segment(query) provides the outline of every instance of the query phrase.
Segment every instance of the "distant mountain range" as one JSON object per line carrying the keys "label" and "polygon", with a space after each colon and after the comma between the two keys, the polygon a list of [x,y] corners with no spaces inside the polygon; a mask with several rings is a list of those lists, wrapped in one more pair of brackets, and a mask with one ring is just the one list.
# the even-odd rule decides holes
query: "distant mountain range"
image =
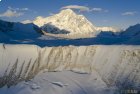
{"label": "distant mountain range", "polygon": [[25,24],[17,22],[18,23],[14,22],[9,22],[0,20],[0,42],[4,42],[7,41],[5,42],[9,41],[13,42],[16,41],[14,42],[18,41],[23,40],[29,39],[27,40],[31,39],[35,39],[39,37],[40,35],[41,37],[41,31],[39,27],[31,23]]}
{"label": "distant mountain range", "polygon": [[[79,43],[79,45],[85,45],[89,44],[89,41],[92,44],[140,44],[140,24],[137,24],[133,26],[131,26],[127,29],[123,31],[117,32],[117,30],[111,27],[98,27],[94,25],[89,21],[82,15],[79,15],[70,9],[65,9],[67,10],[63,10],[59,13],[55,15],[48,17],[45,18],[41,17],[37,17],[34,21],[14,22],[9,22],[1,20],[0,21],[0,42],[3,43],[21,43],[35,44],[39,45],[42,44],[51,46],[51,45],[57,41],[61,40],[61,43],[57,42],[58,44],[56,45],[64,45],[65,43],[68,45],[74,45]],[[85,39],[82,38],[87,38]],[[80,41],[85,41],[83,42]]]}

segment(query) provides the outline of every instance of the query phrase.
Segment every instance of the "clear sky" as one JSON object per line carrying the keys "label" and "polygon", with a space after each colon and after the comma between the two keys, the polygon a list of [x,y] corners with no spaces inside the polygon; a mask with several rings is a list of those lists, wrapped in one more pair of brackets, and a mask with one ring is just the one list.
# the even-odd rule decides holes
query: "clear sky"
{"label": "clear sky", "polygon": [[38,16],[42,16],[44,17],[49,16],[52,14],[57,13],[62,9],[71,8],[74,10],[80,11],[80,14],[82,14],[86,16],[88,20],[89,20],[94,24],[98,26],[113,26],[119,28],[127,28],[128,26],[140,23],[140,0],[0,0],[0,19],[6,20],[9,21],[15,21],[32,20],[36,18]]}

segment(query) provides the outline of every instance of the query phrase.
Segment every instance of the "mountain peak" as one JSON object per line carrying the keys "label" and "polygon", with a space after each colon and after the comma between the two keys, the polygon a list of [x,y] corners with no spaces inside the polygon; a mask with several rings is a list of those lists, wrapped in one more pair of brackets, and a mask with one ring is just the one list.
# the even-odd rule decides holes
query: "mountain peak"
{"label": "mountain peak", "polygon": [[[66,10],[61,10],[59,13],[49,17],[44,18],[40,17],[34,21],[34,25],[35,24],[38,26],[42,28],[42,30],[43,30],[48,33],[55,33],[60,34],[65,31],[66,31],[72,34],[83,34],[92,33],[98,30],[97,29],[97,27],[95,26],[83,15],[76,14],[72,9],[64,9]],[[104,27],[103,30],[100,26],[100,28],[98,28],[99,30],[104,31],[109,31],[107,30],[111,31],[113,30],[112,28]]]}
{"label": "mountain peak", "polygon": [[68,15],[76,15],[76,13],[71,9],[64,9],[66,10],[61,10],[59,14],[61,15],[65,15],[63,16]]}
{"label": "mountain peak", "polygon": [[75,12],[71,9],[64,9],[60,11],[63,12],[68,12],[72,13]]}
{"label": "mountain peak", "polygon": [[[58,14],[45,18],[44,24],[41,24],[40,27],[42,27],[43,30],[47,32],[52,33],[50,32],[60,33],[64,31],[66,31],[72,34],[73,32],[73,34],[78,33],[78,34],[81,33],[79,34],[83,33],[82,34],[94,32],[95,30],[95,28],[90,21],[87,20],[83,15],[79,15],[74,12],[73,10],[69,9],[64,9],[66,10],[61,10]],[[36,21],[39,22],[41,21]]]}

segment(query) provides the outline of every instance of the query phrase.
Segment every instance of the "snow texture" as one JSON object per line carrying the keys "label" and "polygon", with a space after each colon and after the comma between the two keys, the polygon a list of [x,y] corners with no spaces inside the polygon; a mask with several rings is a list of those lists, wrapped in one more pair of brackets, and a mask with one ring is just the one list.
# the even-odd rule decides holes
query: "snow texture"
{"label": "snow texture", "polygon": [[[9,87],[18,83],[25,80],[27,81],[33,78],[42,70],[44,70],[48,72],[71,71],[75,72],[76,73],[86,75],[86,73],[91,73],[95,71],[100,77],[104,83],[108,86],[115,86],[119,88],[127,88],[131,87],[135,88],[139,88],[140,83],[140,70],[139,72],[140,66],[140,47],[138,46],[122,46],[124,45],[119,46],[115,45],[111,46],[96,45],[92,46],[82,46],[78,47],[74,46],[54,47],[47,47],[41,48],[37,46],[31,45],[9,45],[1,44],[0,47],[0,84],[1,88],[2,87],[6,85]],[[56,81],[54,82],[58,82],[60,81]]]}

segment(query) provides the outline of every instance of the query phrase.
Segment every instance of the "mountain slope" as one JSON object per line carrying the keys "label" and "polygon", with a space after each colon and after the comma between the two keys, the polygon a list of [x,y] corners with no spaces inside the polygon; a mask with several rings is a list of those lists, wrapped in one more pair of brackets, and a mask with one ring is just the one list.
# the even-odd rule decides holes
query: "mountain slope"
{"label": "mountain slope", "polygon": [[136,24],[136,25],[131,26],[121,33],[120,36],[122,36],[123,39],[124,37],[127,38],[127,41],[124,43],[129,44],[140,44],[140,24]]}
{"label": "mountain slope", "polygon": [[0,36],[3,41],[8,41],[21,40],[30,39],[34,39],[40,36],[41,36],[41,31],[38,26],[35,25],[31,23],[27,24],[23,24],[18,22],[9,22],[0,20],[0,31],[1,35]]}
{"label": "mountain slope", "polygon": [[41,19],[37,19],[33,22],[37,25],[40,26],[44,26],[42,27],[43,29],[44,30],[50,32],[52,32],[49,25],[51,25],[55,28],[56,27],[60,29],[59,31],[55,30],[57,31],[55,32],[61,32],[61,30],[65,30],[71,33],[87,33],[96,31],[94,26],[83,16],[81,15],[77,15],[76,13],[69,9],[65,9],[67,10],[62,10],[60,13],[50,17],[46,18],[45,17],[44,23],[42,22],[41,24],[39,20]]}
{"label": "mountain slope", "polygon": [[137,35],[140,34],[140,24],[137,24],[129,27],[124,31],[122,33],[123,36],[132,37]]}
{"label": "mountain slope", "polygon": [[44,18],[42,17],[38,17],[32,22],[35,24],[39,26],[40,28],[41,26],[43,30],[49,33],[56,33],[54,34],[59,33],[57,34],[62,33],[67,33],[74,34],[72,33],[77,34],[77,33],[79,34],[94,33],[98,31],[114,31],[116,30],[110,27],[101,27],[99,28],[95,26],[82,15],[80,15],[76,14],[73,10],[69,9],[67,9],[65,10],[60,11],[60,13],[54,15],[49,17]]}

